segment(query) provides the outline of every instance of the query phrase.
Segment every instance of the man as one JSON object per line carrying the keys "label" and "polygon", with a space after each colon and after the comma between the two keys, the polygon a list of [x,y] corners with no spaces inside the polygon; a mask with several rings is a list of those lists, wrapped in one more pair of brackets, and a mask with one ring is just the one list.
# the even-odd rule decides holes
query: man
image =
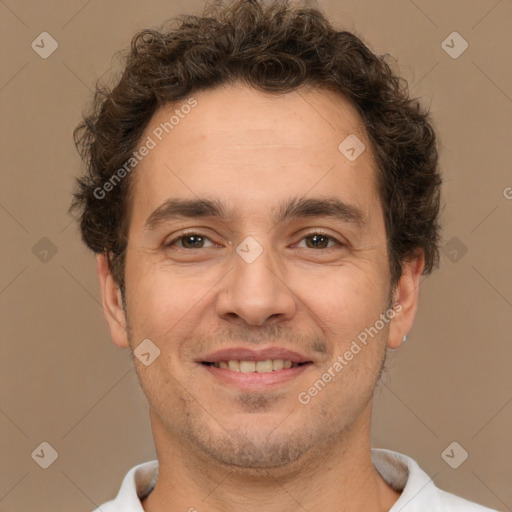
{"label": "man", "polygon": [[132,351],[136,371],[150,406],[150,418],[158,459],[130,469],[116,498],[97,509],[105,512],[248,511],[481,511],[490,510],[439,490],[411,457],[370,447],[371,400],[389,348],[398,348],[414,322],[421,274],[429,274],[438,262],[439,177],[435,136],[426,114],[380,56],[373,55],[353,33],[335,31],[319,10],[250,0],[210,9],[203,17],[185,17],[173,29],[143,31],[134,38],[123,76],[113,89],[96,93],[95,110],[76,131],[76,141],[88,166],[75,195],[74,208],[79,210],[83,241],[96,252],[104,310],[114,344]]}

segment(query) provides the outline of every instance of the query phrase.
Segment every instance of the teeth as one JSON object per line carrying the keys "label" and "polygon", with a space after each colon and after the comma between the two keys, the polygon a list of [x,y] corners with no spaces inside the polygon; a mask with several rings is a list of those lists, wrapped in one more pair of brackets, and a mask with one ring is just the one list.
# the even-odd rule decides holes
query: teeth
{"label": "teeth", "polygon": [[230,370],[239,372],[240,370],[240,362],[235,360],[231,360],[227,362]]}
{"label": "teeth", "polygon": [[290,360],[276,359],[274,360],[250,361],[237,360],[221,361],[213,363],[215,367],[243,373],[264,373],[286,369],[298,366],[298,363],[293,363]]}
{"label": "teeth", "polygon": [[273,370],[275,371],[282,370],[284,365],[284,361],[281,359],[275,359],[277,360],[273,360],[272,364],[273,366]]}
{"label": "teeth", "polygon": [[240,369],[240,372],[244,373],[248,373],[255,372],[256,368],[256,362],[252,361],[240,361],[239,365]]}
{"label": "teeth", "polygon": [[256,364],[256,371],[259,373],[271,372],[273,369],[273,365],[272,360],[265,360],[263,361],[258,361]]}

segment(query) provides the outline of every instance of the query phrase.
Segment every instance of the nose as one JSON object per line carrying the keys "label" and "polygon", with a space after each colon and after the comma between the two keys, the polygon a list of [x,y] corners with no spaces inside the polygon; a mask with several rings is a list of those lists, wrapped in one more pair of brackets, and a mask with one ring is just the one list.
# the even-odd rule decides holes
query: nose
{"label": "nose", "polygon": [[296,302],[292,289],[291,283],[286,283],[283,273],[275,262],[270,250],[264,249],[262,253],[253,260],[240,256],[241,252],[233,254],[234,268],[223,281],[223,287],[220,291],[217,303],[217,314],[222,318],[231,322],[240,322],[255,326],[260,326],[288,320],[294,316],[296,311]]}

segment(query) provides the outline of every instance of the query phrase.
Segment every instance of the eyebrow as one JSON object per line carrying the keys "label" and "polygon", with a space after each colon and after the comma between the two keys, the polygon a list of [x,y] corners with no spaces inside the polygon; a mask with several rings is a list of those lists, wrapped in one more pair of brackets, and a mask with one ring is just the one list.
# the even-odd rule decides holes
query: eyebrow
{"label": "eyebrow", "polygon": [[[316,198],[294,197],[283,201],[277,208],[272,209],[274,223],[279,224],[292,219],[314,217],[329,217],[361,227],[366,224],[367,220],[361,209],[354,205],[346,203],[335,197],[320,197]],[[214,199],[200,198],[196,199],[170,198],[163,203],[149,215],[145,223],[145,230],[154,230],[165,222],[187,218],[193,219],[198,218],[215,218],[228,223],[237,217],[236,212],[226,207],[224,203]]]}

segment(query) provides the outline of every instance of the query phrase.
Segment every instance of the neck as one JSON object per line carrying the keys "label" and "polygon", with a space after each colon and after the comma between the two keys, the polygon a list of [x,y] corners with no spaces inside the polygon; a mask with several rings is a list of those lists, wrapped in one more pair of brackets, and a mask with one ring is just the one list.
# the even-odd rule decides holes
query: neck
{"label": "neck", "polygon": [[295,512],[299,509],[332,512],[353,512],[363,510],[388,511],[398,498],[400,494],[387,485],[372,464],[369,427],[371,418],[371,401],[350,432],[329,441],[306,454],[300,460],[282,467],[256,470],[223,465],[209,459],[203,453],[195,453],[193,447],[182,445],[171,438],[165,428],[152,413],[151,418],[159,464],[158,481],[153,491],[142,503],[145,512],[160,512],[195,511],[223,512],[240,509],[249,512]]}

